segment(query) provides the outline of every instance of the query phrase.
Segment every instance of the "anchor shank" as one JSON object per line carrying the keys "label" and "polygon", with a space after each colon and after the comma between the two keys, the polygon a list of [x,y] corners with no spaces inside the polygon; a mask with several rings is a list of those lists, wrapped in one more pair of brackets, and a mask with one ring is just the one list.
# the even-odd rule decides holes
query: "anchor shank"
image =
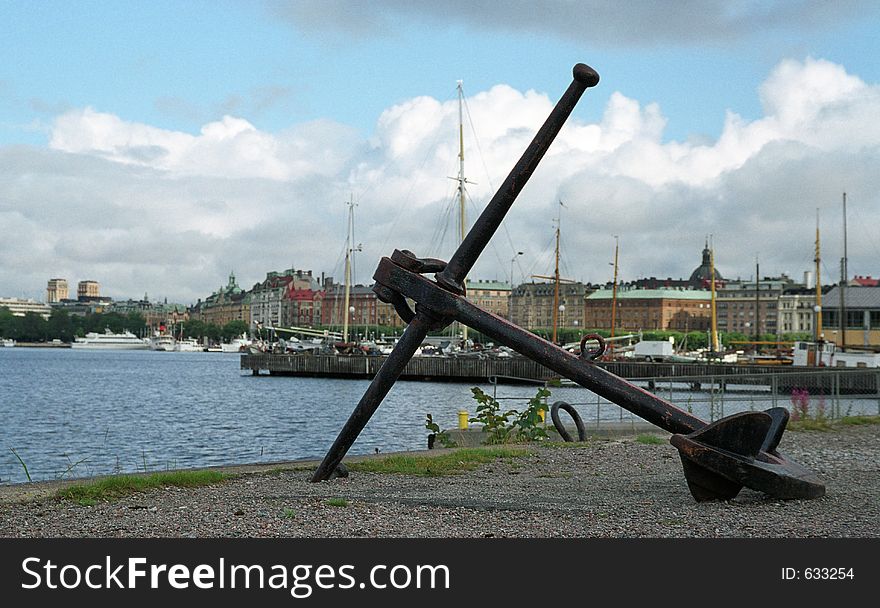
{"label": "anchor shank", "polygon": [[411,358],[428,334],[430,322],[423,314],[417,314],[407,327],[392,352],[380,368],[369,386],[311,479],[314,482],[328,480],[396,381]]}
{"label": "anchor shank", "polygon": [[593,69],[583,64],[577,64],[573,70],[573,80],[529,145],[479,217],[448,263],[445,269],[436,275],[437,281],[442,285],[459,293],[463,293],[461,284],[492,237],[516,198],[527,182],[586,89],[597,84],[600,77]]}

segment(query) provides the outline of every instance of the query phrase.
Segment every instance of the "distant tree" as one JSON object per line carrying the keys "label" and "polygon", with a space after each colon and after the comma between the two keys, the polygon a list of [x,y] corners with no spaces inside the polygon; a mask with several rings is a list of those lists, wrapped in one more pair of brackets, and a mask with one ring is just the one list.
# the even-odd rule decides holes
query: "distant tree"
{"label": "distant tree", "polygon": [[18,320],[7,307],[0,307],[0,337],[5,338],[20,339],[20,329]]}
{"label": "distant tree", "polygon": [[221,330],[221,336],[225,342],[229,342],[234,338],[240,336],[248,331],[248,324],[240,320],[236,320],[226,323]]}
{"label": "distant tree", "polygon": [[21,339],[25,341],[36,342],[42,342],[46,341],[48,333],[48,322],[39,314],[32,312],[27,312],[21,320],[20,329]]}
{"label": "distant tree", "polygon": [[68,312],[62,309],[55,308],[52,312],[48,321],[47,330],[49,339],[59,339],[65,342],[72,342],[76,333],[76,327]]}

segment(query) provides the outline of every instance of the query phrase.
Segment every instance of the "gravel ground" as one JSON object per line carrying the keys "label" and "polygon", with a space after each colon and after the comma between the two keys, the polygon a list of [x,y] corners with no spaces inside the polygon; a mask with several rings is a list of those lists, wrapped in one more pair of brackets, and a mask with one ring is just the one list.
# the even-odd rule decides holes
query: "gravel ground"
{"label": "gravel ground", "polygon": [[[194,489],[164,488],[89,507],[49,498],[11,504],[7,487],[5,503],[0,505],[0,537],[687,537],[880,537],[880,426],[868,425],[825,432],[786,432],[781,448],[785,454],[815,471],[828,484],[826,497],[815,500],[777,501],[745,488],[734,501],[698,504],[690,497],[676,449],[667,443],[652,446],[636,442],[633,437],[592,441],[584,447],[539,447],[529,456],[498,461],[462,475],[430,478],[354,472],[350,477],[317,484],[307,481],[312,470],[289,470],[271,473],[247,473],[217,485]],[[348,506],[330,506],[328,499],[345,498]]]}

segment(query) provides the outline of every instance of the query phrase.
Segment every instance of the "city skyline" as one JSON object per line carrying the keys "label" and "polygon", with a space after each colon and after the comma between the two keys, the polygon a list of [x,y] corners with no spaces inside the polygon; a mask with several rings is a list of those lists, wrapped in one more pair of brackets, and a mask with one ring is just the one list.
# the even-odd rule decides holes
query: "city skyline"
{"label": "city skyline", "polygon": [[822,227],[823,284],[837,283],[843,250],[841,196],[847,191],[849,276],[880,274],[880,199],[876,171],[880,157],[880,66],[877,61],[880,8],[871,2],[677,3],[659,10],[652,2],[633,2],[609,12],[603,3],[550,2],[545,12],[487,2],[388,2],[361,5],[352,2],[176,3],[4,3],[6,29],[0,47],[11,60],[0,67],[0,260],[0,296],[44,298],[48,277],[93,278],[111,298],[139,297],[145,292],[177,302],[193,302],[215,291],[233,268],[245,287],[261,280],[267,270],[294,267],[340,277],[348,199],[356,198],[357,282],[368,283],[379,257],[404,247],[424,256],[448,258],[456,243],[447,218],[457,162],[457,80],[463,80],[466,101],[465,160],[473,218],[514,163],[567,84],[575,61],[591,63],[603,80],[587,93],[474,270],[474,278],[509,280],[550,273],[554,222],[562,199],[562,275],[587,283],[610,282],[615,235],[620,239],[620,273],[625,276],[687,277],[708,233],[713,237],[718,266],[726,278],[750,277],[758,256],[762,275],[800,277],[812,265],[817,207]]}

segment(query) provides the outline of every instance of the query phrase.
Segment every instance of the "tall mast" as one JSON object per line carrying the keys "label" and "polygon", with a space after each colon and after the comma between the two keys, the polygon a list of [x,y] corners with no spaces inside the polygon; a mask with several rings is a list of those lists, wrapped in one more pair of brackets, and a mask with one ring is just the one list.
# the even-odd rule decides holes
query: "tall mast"
{"label": "tall mast", "polygon": [[756,254],[755,295],[755,347],[755,351],[757,354],[759,346],[757,342],[760,340],[760,276],[758,256]]}
{"label": "tall mast", "polygon": [[344,296],[343,329],[343,342],[348,342],[349,334],[349,314],[350,298],[352,255],[355,250],[361,250],[360,246],[355,247],[353,244],[354,220],[354,208],[356,205],[353,200],[353,195],[351,195],[350,201],[345,204],[349,207],[347,236],[346,243],[345,268],[344,273]]}
{"label": "tall mast", "polygon": [[814,308],[815,312],[815,341],[821,340],[823,335],[822,324],[822,294],[820,268],[820,241],[819,218],[819,211],[817,207],[816,218],[815,260],[816,294],[816,304]]}
{"label": "tall mast", "polygon": [[[463,242],[466,235],[466,221],[465,188],[466,180],[464,172],[464,152],[463,129],[463,83],[460,79],[457,84],[458,98],[459,130],[459,139],[460,140],[458,185],[459,195],[460,217],[459,225],[460,229],[460,239],[459,243]],[[463,344],[466,344],[468,336],[468,329],[466,325],[461,324]],[[463,286],[467,284],[467,278],[465,277],[462,282]]]}
{"label": "tall mast", "polygon": [[710,301],[711,313],[711,351],[713,355],[719,351],[719,344],[717,327],[716,306],[715,270],[714,263],[714,242],[709,250],[710,256],[710,275],[711,297]]}
{"label": "tall mast", "polygon": [[556,222],[555,260],[554,283],[555,281],[553,312],[552,310],[553,325],[552,342],[557,343],[557,336],[559,304],[559,296],[560,278],[559,269],[560,239],[561,209],[563,205],[561,199],[559,202],[560,207]]}
{"label": "tall mast", "polygon": [[840,345],[841,349],[845,349],[846,345],[846,334],[845,336],[846,327],[845,291],[848,274],[847,263],[847,228],[846,205],[846,194],[844,191],[843,196],[843,255],[840,266],[841,276],[839,290],[840,312],[839,318],[840,336]]}
{"label": "tall mast", "polygon": [[610,352],[613,357],[613,340],[615,334],[617,301],[618,264],[619,240],[615,234],[615,245],[614,270],[612,292],[612,303],[611,320],[610,337],[612,340],[609,340]]}

